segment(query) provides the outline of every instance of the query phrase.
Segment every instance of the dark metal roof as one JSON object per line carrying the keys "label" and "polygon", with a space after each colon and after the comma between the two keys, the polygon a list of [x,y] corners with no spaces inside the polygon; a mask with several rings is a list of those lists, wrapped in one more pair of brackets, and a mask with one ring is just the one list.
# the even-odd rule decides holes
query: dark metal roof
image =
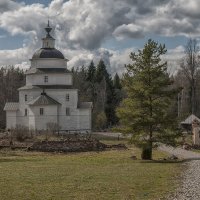
{"label": "dark metal roof", "polygon": [[54,58],[65,59],[64,55],[58,50],[54,48],[42,48],[38,50],[34,53],[34,54],[32,58],[32,59],[45,58]]}
{"label": "dark metal roof", "polygon": [[61,104],[49,96],[45,93],[41,93],[41,95],[35,99],[29,102],[28,105],[36,106],[39,105],[59,105]]}
{"label": "dark metal roof", "polygon": [[74,89],[72,85],[34,85],[36,86],[43,89]]}
{"label": "dark metal roof", "polygon": [[68,69],[64,68],[31,68],[25,72],[27,73],[25,74],[36,74],[51,73],[70,73],[70,71]]}

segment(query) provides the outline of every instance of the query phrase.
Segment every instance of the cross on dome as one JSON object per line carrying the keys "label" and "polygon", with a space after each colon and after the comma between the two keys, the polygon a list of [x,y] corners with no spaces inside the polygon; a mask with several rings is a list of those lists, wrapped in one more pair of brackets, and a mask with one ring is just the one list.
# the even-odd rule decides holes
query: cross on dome
{"label": "cross on dome", "polygon": [[55,48],[55,40],[50,34],[51,30],[52,32],[52,27],[51,29],[49,21],[48,19],[48,23],[45,29],[45,30],[47,33],[45,38],[43,38],[43,48],[48,48],[46,49],[51,48]]}
{"label": "cross on dome", "polygon": [[48,23],[46,28],[45,29],[47,33],[47,36],[50,36],[50,33],[52,29],[50,26],[49,20],[48,19]]}

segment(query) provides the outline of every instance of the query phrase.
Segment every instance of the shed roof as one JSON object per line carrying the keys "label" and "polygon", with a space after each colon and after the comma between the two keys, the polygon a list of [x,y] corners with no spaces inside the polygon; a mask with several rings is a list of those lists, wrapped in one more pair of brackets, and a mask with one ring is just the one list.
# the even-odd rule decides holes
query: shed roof
{"label": "shed roof", "polygon": [[19,108],[19,103],[17,102],[7,102],[5,105],[4,110],[7,111],[17,111]]}
{"label": "shed roof", "polygon": [[180,123],[183,124],[192,124],[193,121],[196,120],[200,122],[200,119],[196,116],[193,114],[189,116],[185,119],[185,120]]}
{"label": "shed roof", "polygon": [[41,95],[29,102],[28,101],[28,105],[36,106],[43,105],[57,105],[61,104],[49,96],[45,93],[41,93]]}

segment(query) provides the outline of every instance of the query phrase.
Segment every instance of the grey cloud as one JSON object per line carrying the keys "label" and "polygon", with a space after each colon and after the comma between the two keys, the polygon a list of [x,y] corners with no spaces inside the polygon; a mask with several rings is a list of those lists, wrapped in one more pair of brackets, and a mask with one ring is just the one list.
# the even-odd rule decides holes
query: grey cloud
{"label": "grey cloud", "polygon": [[130,24],[126,25],[124,24],[118,27],[117,28],[113,33],[114,36],[119,39],[132,38],[142,38],[144,37],[144,33],[142,28],[139,26],[132,24]]}
{"label": "grey cloud", "polygon": [[[103,49],[99,49],[101,45],[106,39],[114,36],[119,39],[132,38],[139,38],[149,33],[154,33],[166,36],[182,35],[189,36],[199,36],[200,28],[198,16],[198,10],[199,6],[198,0],[145,0],[101,0],[97,1],[93,0],[71,0],[67,1],[59,0],[53,0],[48,7],[40,4],[27,5],[15,2],[4,0],[0,0],[0,27],[7,31],[13,35],[19,34],[28,36],[30,41],[25,43],[27,43],[26,51],[29,52],[41,46],[40,39],[44,36],[44,31],[43,27],[46,25],[47,17],[49,14],[51,23],[55,29],[54,33],[57,40],[57,48],[64,50],[66,53],[66,57],[70,59],[69,65],[80,65],[89,63],[92,59],[97,60],[101,58],[112,68],[108,69],[111,71],[123,68],[123,64],[128,58],[127,52],[123,53]],[[14,49],[11,53],[12,57],[8,62],[18,63],[26,61],[29,57],[30,53],[23,56],[18,56],[19,60],[16,59],[17,56]],[[1,59],[4,55],[1,50],[0,55],[1,62],[6,62],[6,59]],[[16,51],[21,52],[21,49]]]}
{"label": "grey cloud", "polygon": [[8,0],[1,0],[0,3],[0,13],[1,13],[11,10],[15,10],[22,6],[23,5],[25,4],[14,2],[16,1]]}

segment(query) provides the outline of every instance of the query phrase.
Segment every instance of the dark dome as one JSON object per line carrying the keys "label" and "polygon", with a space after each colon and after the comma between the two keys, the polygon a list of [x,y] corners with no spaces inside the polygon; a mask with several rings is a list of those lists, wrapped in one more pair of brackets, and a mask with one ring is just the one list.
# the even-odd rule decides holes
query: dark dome
{"label": "dark dome", "polygon": [[32,59],[43,58],[55,58],[64,59],[64,55],[58,50],[54,48],[42,48],[38,50],[34,53],[34,54],[32,58]]}

